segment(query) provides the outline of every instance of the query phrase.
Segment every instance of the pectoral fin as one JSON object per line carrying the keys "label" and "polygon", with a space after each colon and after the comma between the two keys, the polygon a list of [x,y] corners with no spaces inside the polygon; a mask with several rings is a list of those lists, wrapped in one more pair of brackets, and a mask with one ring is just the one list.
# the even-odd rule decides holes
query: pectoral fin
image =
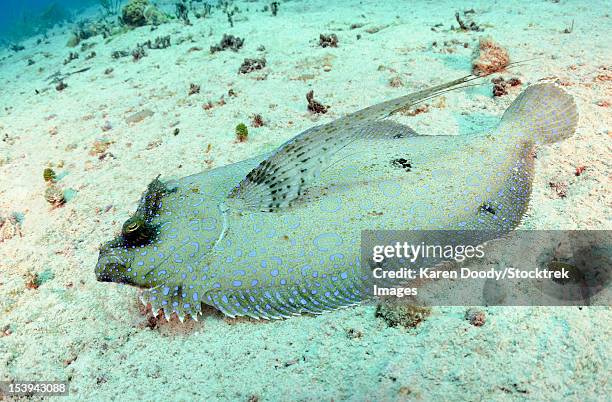
{"label": "pectoral fin", "polygon": [[348,116],[325,125],[313,127],[284,144],[271,156],[262,162],[248,174],[230,194],[228,198],[240,202],[240,208],[266,212],[274,212],[288,207],[302,195],[306,187],[315,182],[328,165],[332,162],[332,157],[347,146],[359,147],[359,141],[376,138],[395,141],[419,135],[408,126],[388,120],[377,120],[358,123],[347,121]]}

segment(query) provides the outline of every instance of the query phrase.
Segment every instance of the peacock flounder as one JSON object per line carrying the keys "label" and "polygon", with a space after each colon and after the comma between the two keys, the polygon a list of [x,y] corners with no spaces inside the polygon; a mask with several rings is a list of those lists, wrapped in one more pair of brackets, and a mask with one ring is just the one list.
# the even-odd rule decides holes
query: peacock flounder
{"label": "peacock flounder", "polygon": [[453,136],[424,136],[388,118],[397,111],[455,88],[475,77],[470,76],[366,108],[329,123],[310,128],[281,146],[273,153],[165,183],[155,179],[142,197],[137,211],[123,226],[121,235],[102,246],[95,271],[98,280],[130,284],[143,289],[142,300],[168,316],[174,311],[182,321],[187,315],[197,319],[203,304],[211,305],[229,316],[249,316],[257,318],[282,318],[308,312],[316,314],[363,301],[363,272],[360,266],[360,234],[363,229],[425,229],[510,231],[518,225],[527,208],[533,176],[535,145],[563,140],[574,133],[578,117],[573,98],[554,84],[537,84],[528,88],[511,104],[494,130],[480,134]]}

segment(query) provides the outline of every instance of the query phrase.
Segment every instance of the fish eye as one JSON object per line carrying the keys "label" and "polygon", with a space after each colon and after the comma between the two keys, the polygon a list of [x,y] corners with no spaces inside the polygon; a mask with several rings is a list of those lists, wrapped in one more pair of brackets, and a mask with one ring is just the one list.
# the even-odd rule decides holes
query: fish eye
{"label": "fish eye", "polygon": [[143,222],[142,219],[136,218],[129,218],[125,223],[122,231],[124,235],[134,234],[136,232],[143,226]]}
{"label": "fish eye", "polygon": [[128,226],[127,230],[130,232],[132,232],[136,230],[140,226],[138,222],[133,222]]}

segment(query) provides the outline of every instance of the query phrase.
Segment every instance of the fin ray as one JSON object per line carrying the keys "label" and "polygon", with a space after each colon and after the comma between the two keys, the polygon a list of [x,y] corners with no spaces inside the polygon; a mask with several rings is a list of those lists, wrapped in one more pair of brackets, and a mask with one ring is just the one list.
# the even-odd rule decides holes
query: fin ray
{"label": "fin ray", "polygon": [[351,122],[348,116],[333,122],[307,130],[279,148],[272,156],[263,161],[244,178],[241,182],[230,194],[228,198],[240,200],[240,207],[263,212],[273,212],[288,207],[303,194],[305,187],[317,180],[334,155],[344,148],[358,140],[374,138],[396,140],[419,135],[408,126],[389,120],[382,120]]}
{"label": "fin ray", "polygon": [[[226,291],[221,290],[209,291],[206,298],[217,308],[225,314],[231,317],[242,316],[247,316],[255,318],[274,319],[288,318],[306,313],[319,314],[359,304],[363,298],[359,288],[360,284],[358,279],[343,282],[342,286],[337,286],[331,283],[325,284],[317,289],[327,290],[328,296],[318,290],[316,295],[311,293],[309,289],[316,288],[311,284],[304,282],[300,285],[296,285],[282,289],[261,289],[249,291],[250,297],[244,297],[243,291],[239,289]],[[231,302],[239,302],[242,299],[239,309],[233,307]]]}

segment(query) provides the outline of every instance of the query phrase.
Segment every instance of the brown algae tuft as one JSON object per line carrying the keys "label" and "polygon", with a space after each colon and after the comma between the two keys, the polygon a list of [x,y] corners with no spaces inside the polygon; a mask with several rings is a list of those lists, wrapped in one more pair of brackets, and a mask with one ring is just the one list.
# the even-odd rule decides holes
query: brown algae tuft
{"label": "brown algae tuft", "polygon": [[486,317],[485,313],[481,310],[473,308],[471,308],[466,311],[465,315],[465,319],[469,321],[471,325],[479,327],[484,325],[486,322]]}
{"label": "brown algae tuft", "polygon": [[42,285],[55,277],[54,273],[49,269],[48,269],[40,273],[27,273],[25,285],[27,289],[38,289]]}
{"label": "brown algae tuft", "polygon": [[320,34],[319,39],[319,46],[325,48],[330,47],[334,47],[334,48],[338,47],[338,38],[336,34],[332,34],[328,35]]}
{"label": "brown algae tuft", "polygon": [[95,141],[89,151],[89,155],[92,156],[98,156],[98,157],[104,154],[113,143],[113,141],[108,140],[104,139],[100,139]]}
{"label": "brown algae tuft", "polygon": [[481,76],[485,76],[497,72],[502,71],[510,64],[510,58],[507,50],[490,38],[481,38],[479,42],[479,46],[475,57],[472,62],[472,70],[474,75]]}
{"label": "brown algae tuft", "polygon": [[224,34],[221,40],[218,45],[214,45],[210,47],[210,54],[229,49],[233,51],[236,52],[244,45],[244,39],[231,35]]}
{"label": "brown algae tuft", "polygon": [[493,97],[497,97],[509,94],[508,93],[508,88],[515,87],[521,85],[521,80],[517,78],[513,78],[506,80],[502,77],[497,77],[490,80],[493,84]]}
{"label": "brown algae tuft", "polygon": [[0,244],[4,241],[8,240],[16,236],[22,236],[21,225],[19,220],[16,214],[13,214],[7,217],[0,216]]}
{"label": "brown algae tuft", "polygon": [[259,114],[254,114],[251,119],[251,126],[255,128],[257,128],[261,127],[265,125],[265,123],[262,116]]}
{"label": "brown algae tuft", "polygon": [[192,83],[191,82],[190,87],[188,93],[189,96],[200,93],[201,88],[200,85],[199,85]]}
{"label": "brown algae tuft", "polygon": [[44,195],[45,200],[54,207],[58,207],[64,204],[66,201],[63,191],[58,187],[54,185],[51,185],[46,188]]}
{"label": "brown algae tuft", "polygon": [[241,74],[247,74],[254,71],[263,69],[267,63],[265,58],[255,58],[257,59],[245,58],[238,72]]}
{"label": "brown algae tuft", "polygon": [[315,114],[326,114],[329,107],[322,104],[318,101],[314,99],[314,91],[312,90],[306,94],[306,98],[308,103],[308,107],[307,107],[309,111]]}
{"label": "brown algae tuft", "polygon": [[377,305],[375,316],[384,320],[389,327],[403,326],[405,328],[413,328],[415,327],[429,316],[431,312],[430,308],[417,306],[408,304],[398,304],[386,302],[382,302]]}

